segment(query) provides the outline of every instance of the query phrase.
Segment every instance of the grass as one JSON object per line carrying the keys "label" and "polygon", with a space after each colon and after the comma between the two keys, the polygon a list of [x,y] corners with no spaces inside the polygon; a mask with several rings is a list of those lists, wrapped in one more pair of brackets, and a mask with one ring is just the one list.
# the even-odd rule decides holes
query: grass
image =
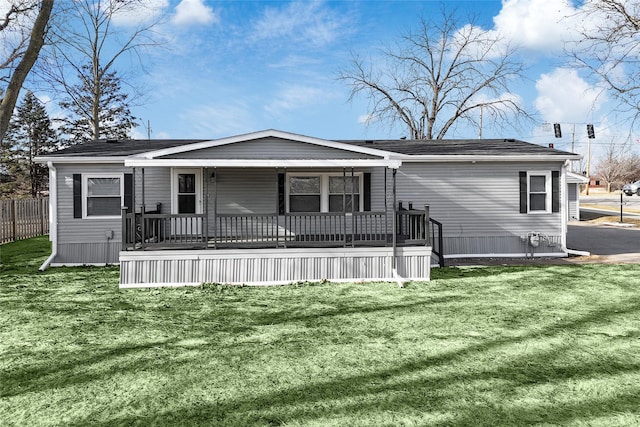
{"label": "grass", "polygon": [[432,282],[410,284],[404,290],[387,283],[351,284],[310,284],[263,288],[208,286],[202,288],[118,291],[118,268],[59,268],[34,272],[47,254],[47,239],[38,238],[1,246],[0,325],[0,417],[3,426],[129,426],[133,425],[296,426],[470,426],[522,425],[621,426],[640,425],[640,265],[456,268],[434,269]]}

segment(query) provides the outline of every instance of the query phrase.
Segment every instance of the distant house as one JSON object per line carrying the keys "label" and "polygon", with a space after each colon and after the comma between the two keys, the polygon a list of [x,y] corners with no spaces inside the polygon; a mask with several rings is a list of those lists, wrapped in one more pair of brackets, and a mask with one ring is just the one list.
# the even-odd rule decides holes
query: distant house
{"label": "distant house", "polygon": [[327,140],[272,130],[213,140],[171,140],[93,141],[37,158],[50,169],[51,231],[52,253],[43,266],[119,263],[121,271],[120,287],[199,284],[203,282],[264,284],[327,280],[429,280],[432,260],[440,264],[454,257],[486,257],[567,256],[566,231],[574,198],[568,190],[575,180],[567,171],[568,161],[580,159],[578,155],[512,139],[423,141],[399,140]]}

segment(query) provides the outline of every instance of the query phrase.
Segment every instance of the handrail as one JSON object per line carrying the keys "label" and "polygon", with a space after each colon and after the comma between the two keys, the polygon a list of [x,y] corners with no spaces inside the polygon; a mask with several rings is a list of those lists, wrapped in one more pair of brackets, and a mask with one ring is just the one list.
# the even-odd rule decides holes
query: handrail
{"label": "handrail", "polygon": [[[309,213],[289,213],[282,215],[275,213],[254,213],[228,214],[218,213],[207,221],[205,214],[192,214],[130,213],[123,210],[122,244],[124,250],[164,249],[175,248],[290,247],[384,246],[390,245],[392,235],[388,233],[389,219],[385,211]],[[423,210],[396,211],[398,218],[397,240],[400,245],[431,245],[433,252],[443,265],[442,248],[442,224],[430,218],[426,223],[427,212]]]}

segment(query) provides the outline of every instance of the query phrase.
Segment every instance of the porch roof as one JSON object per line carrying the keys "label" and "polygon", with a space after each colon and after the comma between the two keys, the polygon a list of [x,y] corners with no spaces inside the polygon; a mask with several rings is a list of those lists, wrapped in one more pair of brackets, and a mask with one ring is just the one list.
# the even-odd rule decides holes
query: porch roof
{"label": "porch roof", "polygon": [[251,168],[315,168],[338,167],[342,168],[359,167],[385,167],[396,169],[401,166],[402,161],[395,159],[324,159],[320,160],[306,159],[152,159],[132,157],[124,159],[124,165],[128,167],[228,167]]}

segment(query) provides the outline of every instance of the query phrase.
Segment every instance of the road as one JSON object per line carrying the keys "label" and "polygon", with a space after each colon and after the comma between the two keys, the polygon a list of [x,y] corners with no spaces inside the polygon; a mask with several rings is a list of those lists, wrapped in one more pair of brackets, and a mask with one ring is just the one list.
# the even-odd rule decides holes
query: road
{"label": "road", "polygon": [[[609,207],[619,212],[620,206],[620,193],[611,193],[613,194],[599,193],[592,193],[588,196],[582,195],[580,197],[580,203],[581,207],[585,205],[596,205]],[[622,199],[623,205],[623,212],[634,211],[640,214],[640,196],[635,195],[631,196],[623,195]]]}

